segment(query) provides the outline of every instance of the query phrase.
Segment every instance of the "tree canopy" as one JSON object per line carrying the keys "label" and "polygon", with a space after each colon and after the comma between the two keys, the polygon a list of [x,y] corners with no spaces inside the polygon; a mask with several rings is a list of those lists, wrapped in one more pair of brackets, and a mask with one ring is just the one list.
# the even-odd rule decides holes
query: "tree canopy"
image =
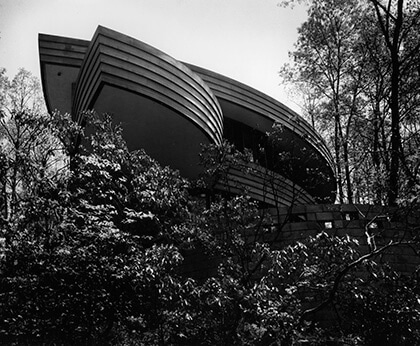
{"label": "tree canopy", "polygon": [[[215,345],[291,345],[300,343],[321,344],[331,341],[353,344],[414,344],[419,342],[418,284],[415,277],[402,277],[386,265],[374,261],[382,252],[379,248],[363,256],[356,240],[350,237],[339,237],[323,232],[304,241],[283,248],[271,247],[262,236],[268,232],[281,232],[281,225],[276,226],[273,218],[244,191],[235,195],[213,193],[208,201],[195,194],[205,188],[211,190],[215,178],[223,177],[230,165],[247,157],[226,143],[221,147],[209,147],[202,153],[206,174],[200,182],[189,182],[168,167],[162,167],[143,151],[128,151],[120,128],[109,115],[84,114],[88,124],[86,130],[72,122],[69,115],[44,113],[28,96],[15,90],[31,90],[31,97],[39,92],[39,86],[27,72],[22,70],[11,84],[2,72],[1,150],[0,155],[1,180],[0,259],[0,342],[8,344],[28,344]],[[316,322],[319,316],[334,316],[333,321],[324,326]]]}
{"label": "tree canopy", "polygon": [[308,19],[300,28],[295,51],[291,52],[292,63],[283,67],[282,74],[285,80],[301,90],[304,95],[306,115],[313,125],[325,135],[334,153],[338,183],[339,201],[351,203],[359,202],[396,204],[402,200],[415,197],[418,193],[420,179],[419,164],[419,72],[420,50],[419,40],[420,24],[420,5],[419,1],[395,0],[345,1],[337,0],[319,1],[308,1]]}

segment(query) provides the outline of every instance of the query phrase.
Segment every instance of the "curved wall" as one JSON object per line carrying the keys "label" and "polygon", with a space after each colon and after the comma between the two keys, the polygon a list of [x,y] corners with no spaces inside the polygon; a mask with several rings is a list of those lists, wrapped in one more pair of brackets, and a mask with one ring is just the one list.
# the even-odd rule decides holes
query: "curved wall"
{"label": "curved wall", "polygon": [[[129,149],[142,148],[162,164],[179,170],[185,177],[196,178],[202,170],[199,164],[199,155],[202,144],[220,144],[223,136],[234,143],[238,136],[245,136],[243,128],[251,129],[254,149],[259,147],[259,142],[276,122],[282,126],[282,132],[276,142],[279,152],[273,152],[265,163],[257,162],[246,167],[232,168],[228,173],[228,179],[218,184],[218,190],[236,192],[245,188],[253,198],[271,206],[313,203],[317,201],[335,201],[335,181],[332,158],[324,142],[304,120],[279,102],[243,84],[213,72],[192,65],[184,64],[162,52],[142,42],[99,25],[91,41],[39,34],[39,40],[41,68],[44,93],[49,110],[71,111],[75,119],[82,123],[81,115],[85,110],[112,113],[116,123],[121,123]],[[292,173],[277,157],[283,151],[294,157],[297,166]],[[224,123],[231,127],[223,134]]]}
{"label": "curved wall", "polygon": [[90,45],[81,69],[77,83],[73,106],[73,113],[77,114],[82,111],[93,107],[103,85],[111,85],[118,88],[147,97],[166,106],[195,124],[202,131],[215,143],[220,143],[222,136],[222,115],[217,101],[211,92],[201,79],[179,62],[160,51],[142,42],[103,27],[98,27]]}
{"label": "curved wall", "polygon": [[41,79],[47,107],[49,112],[56,110],[65,113],[70,113],[75,84],[87,50],[89,45],[90,41],[75,39],[43,34],[39,34],[39,49],[41,72]]}
{"label": "curved wall", "polygon": [[[276,143],[277,151],[289,153],[296,165],[294,178],[301,186],[310,191],[312,195],[323,201],[333,202],[335,198],[336,184],[332,157],[324,141],[306,121],[297,114],[276,100],[248,86],[224,76],[191,64],[187,64],[194,72],[198,73],[209,86],[219,100],[225,117],[242,123],[262,133],[271,132],[275,123],[282,125],[282,136]],[[326,176],[322,179],[317,179],[316,185],[306,172],[317,171],[319,176]],[[271,167],[276,165],[274,161]]]}
{"label": "curved wall", "polygon": [[219,180],[215,186],[216,189],[227,192],[231,194],[239,194],[245,192],[252,198],[269,206],[284,206],[308,204],[315,204],[314,198],[306,191],[294,182],[277,173],[253,163],[244,164],[242,165],[237,164],[229,169],[225,177]]}

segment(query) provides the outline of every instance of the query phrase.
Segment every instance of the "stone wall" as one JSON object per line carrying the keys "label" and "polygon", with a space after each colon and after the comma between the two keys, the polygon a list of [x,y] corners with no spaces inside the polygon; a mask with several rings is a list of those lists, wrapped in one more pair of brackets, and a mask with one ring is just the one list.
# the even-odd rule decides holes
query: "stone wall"
{"label": "stone wall", "polygon": [[[263,240],[271,244],[275,247],[284,247],[303,240],[307,237],[324,231],[331,235],[342,236],[348,235],[359,240],[361,254],[366,254],[374,247],[378,248],[391,242],[395,243],[401,241],[408,242],[417,240],[420,232],[420,214],[418,210],[401,209],[388,207],[368,205],[336,205],[302,205],[289,208],[282,208],[270,211],[279,218],[279,223],[277,227],[264,235]],[[413,246],[405,245],[392,246],[377,259],[388,262],[398,271],[408,274],[413,273],[420,263],[420,259]]]}
{"label": "stone wall", "polygon": [[[320,232],[324,231],[331,235],[344,236],[348,235],[357,239],[360,245],[359,250],[362,255],[368,253],[373,246],[380,247],[390,242],[407,241],[416,241],[420,232],[420,212],[416,210],[405,210],[381,206],[363,205],[301,205],[290,208],[284,207],[270,210],[271,214],[278,220],[278,224],[268,226],[258,236],[258,241],[263,241],[271,244],[273,248],[281,248],[303,240],[309,236],[313,236]],[[376,258],[379,261],[388,262],[395,270],[408,275],[413,273],[420,264],[420,257],[411,245],[397,245],[389,248]],[[184,272],[195,277],[204,278],[215,273],[216,267],[219,260],[210,257],[201,250],[194,250],[186,253],[186,262],[184,268]],[[251,242],[256,238],[251,232],[248,236]],[[368,245],[368,235],[373,240]]]}

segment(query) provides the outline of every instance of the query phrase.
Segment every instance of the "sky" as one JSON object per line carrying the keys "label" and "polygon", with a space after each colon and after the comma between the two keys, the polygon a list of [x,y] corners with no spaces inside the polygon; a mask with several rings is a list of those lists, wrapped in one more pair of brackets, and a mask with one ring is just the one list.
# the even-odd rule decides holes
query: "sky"
{"label": "sky", "polygon": [[40,77],[38,46],[38,33],[42,33],[90,40],[98,25],[105,26],[147,43],[177,59],[217,72],[246,84],[273,97],[299,112],[299,108],[295,100],[289,97],[281,83],[278,72],[283,64],[289,61],[288,54],[297,38],[297,29],[306,18],[306,8],[299,6],[292,8],[284,8],[278,5],[281,0],[0,0],[0,67],[5,67],[11,79],[21,66]]}

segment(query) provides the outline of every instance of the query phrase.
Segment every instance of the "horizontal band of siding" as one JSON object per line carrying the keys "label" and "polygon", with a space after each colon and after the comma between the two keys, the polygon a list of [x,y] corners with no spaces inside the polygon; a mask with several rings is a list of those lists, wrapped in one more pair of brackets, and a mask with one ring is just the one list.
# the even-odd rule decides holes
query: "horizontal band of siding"
{"label": "horizontal band of siding", "polygon": [[[89,60],[93,49],[92,45],[100,44],[102,46],[106,46],[116,48],[117,46],[122,53],[120,56],[143,58],[147,57],[148,61],[154,64],[155,73],[170,72],[173,68],[178,78],[171,81],[176,82],[181,81],[190,85],[188,89],[188,94],[191,94],[194,89],[202,95],[196,99],[207,100],[211,109],[217,109],[217,113],[221,115],[221,108],[216,98],[206,84],[195,74],[185,66],[169,56],[153,47],[125,35],[103,27],[98,27],[90,46],[86,59]],[[223,127],[222,116],[215,118],[217,122],[217,127]],[[76,98],[80,97],[76,94]]]}
{"label": "horizontal band of siding", "polygon": [[[315,137],[322,143],[322,139],[303,118],[276,100],[261,92],[235,80],[197,66],[189,65],[191,69],[200,74],[207,84],[208,83],[217,96],[236,103],[262,114],[275,121],[283,120],[284,124],[289,128],[299,132],[302,136],[307,135],[311,135]],[[293,119],[299,119],[298,121]]]}
{"label": "horizontal band of siding", "polygon": [[38,41],[40,61],[41,71],[41,81],[44,92],[44,96],[48,110],[51,112],[50,96],[48,95],[46,81],[46,65],[56,65],[80,68],[83,62],[85,54],[89,45],[89,41],[82,40],[58,36],[42,34],[38,34]]}
{"label": "horizontal band of siding", "polygon": [[151,58],[156,57],[159,61],[158,67],[161,64],[166,62],[169,66],[173,66],[177,68],[177,73],[183,72],[183,76],[178,75],[184,80],[193,80],[192,87],[198,90],[202,89],[204,91],[203,96],[207,97],[210,96],[214,104],[219,110],[221,113],[221,109],[217,99],[213,94],[211,90],[198,75],[194,73],[184,64],[152,46],[131,37],[102,26],[98,26],[93,41],[96,35],[100,35],[111,38],[129,47],[133,47],[144,52],[144,53],[149,54]]}
{"label": "horizontal band of siding", "polygon": [[[183,106],[179,97],[174,97],[172,102],[168,97],[167,93],[164,94],[156,92],[156,89],[146,87],[119,77],[121,75],[109,74],[101,70],[98,74],[97,78],[92,79],[91,92],[85,92],[90,97],[84,101],[88,104],[94,97],[95,91],[99,90],[102,85],[109,85],[140,94],[149,98],[152,98],[156,101],[165,105],[165,106],[178,111]],[[210,127],[209,124],[202,121],[197,117],[195,113],[184,107],[183,111],[183,115],[187,117],[202,129]],[[215,143],[219,139],[209,132],[209,136]],[[87,109],[90,107],[85,107],[83,109]]]}
{"label": "horizontal band of siding", "polygon": [[259,92],[253,89],[233,88],[232,85],[227,85],[223,83],[214,84],[208,80],[207,81],[217,97],[221,98],[244,107],[262,115],[263,116],[270,119],[274,122],[278,122],[285,126],[293,132],[298,135],[311,145],[317,152],[318,150],[331,166],[333,161],[331,155],[324,142],[309,125],[306,121],[290,111],[279,105],[277,101],[266,96],[265,98],[260,97]]}
{"label": "horizontal band of siding", "polygon": [[[196,91],[202,98],[208,102],[211,109],[216,108],[220,114],[221,112],[221,108],[216,97],[213,94],[210,88],[194,73],[184,65],[160,51],[140,41],[136,41],[139,45],[134,45],[127,43],[125,39],[122,43],[124,44],[124,55],[120,56],[121,59],[125,58],[131,58],[138,59],[150,64],[150,70],[157,73],[164,71],[178,76],[178,79],[174,80],[174,84],[181,81],[184,83],[189,85],[188,92],[191,93],[191,89]],[[121,42],[116,42],[114,37],[101,36],[101,44],[110,48],[114,48],[116,51],[116,44],[121,44]]]}
{"label": "horizontal band of siding", "polygon": [[295,204],[315,204],[314,199],[306,191],[296,184],[281,175],[263,168],[254,164],[251,164],[236,168],[230,168],[225,181],[220,181],[216,184],[216,188],[224,191],[228,191],[237,193],[244,192],[244,190],[257,200],[269,204],[273,206],[278,205],[289,206]]}
{"label": "horizontal band of siding", "polygon": [[54,63],[59,64],[79,67],[81,66],[88,48],[89,41],[81,40],[58,36],[39,34],[39,51],[41,63]]}
{"label": "horizontal band of siding", "polygon": [[[104,63],[118,67],[119,71],[129,72],[132,76],[136,76],[136,78],[147,78],[152,81],[165,87],[169,86],[171,91],[177,90],[178,94],[187,95],[191,94],[189,90],[191,86],[190,84],[186,84],[184,80],[171,78],[172,75],[157,73],[161,71],[156,68],[156,66],[146,60],[139,57],[132,57],[128,60],[125,54],[123,56],[112,54],[108,51],[109,47],[103,47],[106,49],[101,49],[102,56],[101,59]],[[189,100],[192,105],[200,112],[204,114],[214,112],[214,104],[209,103],[207,98],[196,97]],[[217,131],[222,128],[221,122],[216,122],[216,118],[210,118],[212,130]],[[176,74],[177,70],[171,71],[169,69],[165,69],[166,72],[170,72]],[[116,50],[112,53],[118,53]],[[132,60],[136,58],[136,62]]]}
{"label": "horizontal band of siding", "polygon": [[51,42],[55,43],[53,44],[58,44],[69,45],[77,47],[85,47],[87,48],[90,42],[91,41],[80,39],[66,37],[40,33],[39,36],[39,40],[46,43]]}
{"label": "horizontal band of siding", "polygon": [[[265,178],[258,175],[254,175],[257,179],[252,180],[253,186],[259,193],[262,198],[266,198],[266,196],[272,196],[272,201],[277,201],[280,199],[287,201],[287,205],[298,204],[314,203],[314,201],[310,195],[302,189],[298,187],[297,183],[294,183],[289,180],[283,180],[284,176],[283,178],[280,174],[276,178],[276,182],[274,186],[269,186]],[[242,174],[240,175],[233,175],[232,173],[231,177],[241,183],[250,181],[249,175],[246,176]],[[237,172],[231,172],[234,173],[239,173]]]}
{"label": "horizontal band of siding", "polygon": [[[353,214],[363,220],[371,221],[373,219],[381,220],[381,217],[387,219],[388,215],[391,219],[393,215],[398,215],[398,207],[387,207],[375,205],[361,204],[315,204],[311,205],[309,204],[304,206],[295,206],[291,209],[287,208],[276,211],[282,216],[295,215],[320,214],[327,214],[338,215]],[[331,219],[336,219],[335,217]]]}
{"label": "horizontal band of siding", "polygon": [[227,77],[191,64],[185,64],[201,76],[204,81],[208,84],[217,97],[226,100],[244,107],[274,121],[278,121],[311,144],[311,146],[325,158],[332,169],[334,167],[332,157],[324,141],[304,119],[278,101],[246,85]]}
{"label": "horizontal band of siding", "polygon": [[[86,55],[79,77],[74,106],[74,111],[81,111],[91,106],[92,101],[106,75],[106,83],[135,92],[153,99],[169,107],[199,125],[215,143],[220,143],[222,134],[222,117],[217,100],[211,93],[210,89],[196,85],[196,78],[185,79],[185,71],[181,71],[175,65],[166,70],[167,62],[162,63],[161,56],[152,56],[148,55],[144,57],[139,56],[137,60],[133,59],[132,52],[126,53],[127,44],[121,44],[112,37],[115,42],[114,49],[110,49],[109,37],[101,38],[102,30],[98,29]],[[155,60],[154,69],[147,69],[135,64],[143,58]],[[210,93],[203,98],[203,91],[207,91]],[[143,45],[140,41],[130,39],[135,43]],[[106,34],[115,34],[107,29]],[[144,51],[140,49],[136,51],[140,54]],[[104,39],[107,44],[102,46]],[[200,95],[197,90],[201,91]]]}
{"label": "horizontal band of siding", "polygon": [[[96,93],[100,88],[102,84],[112,85],[147,97],[152,98],[168,107],[177,111],[182,108],[182,113],[202,128],[210,128],[211,130],[213,124],[206,122],[209,119],[196,116],[201,113],[194,109],[189,108],[192,104],[182,104],[183,99],[178,96],[175,92],[166,90],[166,92],[162,93],[160,92],[161,88],[153,88],[153,82],[149,82],[146,84],[139,84],[139,79],[135,78],[134,80],[126,77],[121,69],[117,69],[104,63],[99,63],[93,66],[91,70],[93,74],[89,79],[89,83],[83,93],[85,97],[80,101],[81,103],[78,109],[88,109]],[[213,129],[209,136],[216,142],[219,140],[211,134],[217,130]]]}

